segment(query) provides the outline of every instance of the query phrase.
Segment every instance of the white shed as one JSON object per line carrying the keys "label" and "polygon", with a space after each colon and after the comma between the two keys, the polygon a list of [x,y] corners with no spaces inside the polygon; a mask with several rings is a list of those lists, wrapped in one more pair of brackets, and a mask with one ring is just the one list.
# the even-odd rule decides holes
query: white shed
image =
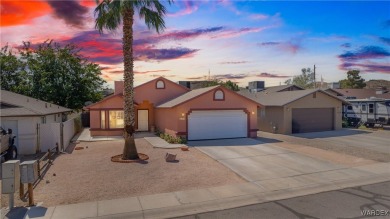
{"label": "white shed", "polygon": [[40,148],[42,140],[39,138],[43,135],[40,134],[40,125],[42,124],[61,123],[66,121],[67,116],[72,110],[67,108],[33,98],[8,91],[1,90],[0,109],[0,126],[7,130],[8,129],[12,129],[13,133],[16,137],[15,145],[16,145],[19,154],[33,154],[42,149]]}

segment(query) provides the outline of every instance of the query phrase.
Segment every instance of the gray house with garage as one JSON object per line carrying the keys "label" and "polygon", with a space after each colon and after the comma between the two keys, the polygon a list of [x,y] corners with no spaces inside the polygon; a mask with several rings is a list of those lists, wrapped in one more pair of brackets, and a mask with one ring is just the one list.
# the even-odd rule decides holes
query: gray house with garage
{"label": "gray house with garage", "polygon": [[258,109],[258,129],[261,131],[283,134],[303,133],[310,132],[337,130],[342,128],[342,108],[343,104],[350,104],[345,100],[318,89],[309,89],[305,90],[294,87],[282,86],[278,88],[267,89],[261,92],[251,93],[248,91],[240,91],[239,93],[259,103],[262,107]]}

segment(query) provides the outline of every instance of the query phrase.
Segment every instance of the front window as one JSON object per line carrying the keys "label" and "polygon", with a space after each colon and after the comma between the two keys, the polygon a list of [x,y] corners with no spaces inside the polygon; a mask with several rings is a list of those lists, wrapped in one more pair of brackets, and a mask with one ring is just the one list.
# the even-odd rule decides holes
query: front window
{"label": "front window", "polygon": [[105,126],[106,123],[106,120],[105,111],[101,111],[101,129],[105,129],[106,128],[106,124]]}
{"label": "front window", "polygon": [[124,126],[124,112],[122,110],[118,110],[116,111],[109,111],[109,124],[111,129],[116,128],[123,128]]}
{"label": "front window", "polygon": [[353,108],[350,104],[349,106],[347,106],[348,111],[349,110],[353,110]]}
{"label": "front window", "polygon": [[369,104],[369,113],[374,113],[374,104]]}
{"label": "front window", "polygon": [[366,105],[364,103],[362,106],[362,111],[366,111]]}

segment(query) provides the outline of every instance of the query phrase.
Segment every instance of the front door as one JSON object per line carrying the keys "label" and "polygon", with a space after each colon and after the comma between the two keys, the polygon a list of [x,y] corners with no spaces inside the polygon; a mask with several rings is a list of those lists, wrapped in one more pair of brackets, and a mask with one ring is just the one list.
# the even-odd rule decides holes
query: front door
{"label": "front door", "polygon": [[138,131],[148,131],[148,110],[138,110]]}

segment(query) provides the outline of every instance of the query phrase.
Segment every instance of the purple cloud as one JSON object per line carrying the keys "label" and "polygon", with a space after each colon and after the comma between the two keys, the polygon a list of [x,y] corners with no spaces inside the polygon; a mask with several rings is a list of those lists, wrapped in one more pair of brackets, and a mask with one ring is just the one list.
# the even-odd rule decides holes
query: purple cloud
{"label": "purple cloud", "polygon": [[274,74],[264,72],[256,75],[257,77],[266,78],[288,78],[292,76],[286,76]]}
{"label": "purple cloud", "polygon": [[248,61],[228,61],[224,62],[219,62],[219,64],[241,64],[248,63]]}
{"label": "purple cloud", "polygon": [[279,45],[282,43],[278,42],[261,42],[263,43],[258,43],[259,46],[270,46]]}
{"label": "purple cloud", "polygon": [[159,60],[157,61],[174,59],[191,57],[199,50],[197,49],[182,48],[178,47],[179,48],[163,49],[146,49],[135,51],[134,56],[136,61],[142,61],[157,60]]}
{"label": "purple cloud", "polygon": [[270,42],[266,42],[258,43],[257,45],[260,47],[274,47],[281,51],[288,52],[295,54],[302,48],[300,44],[300,40],[298,39],[296,40],[294,40],[286,42],[276,42],[272,41]]}
{"label": "purple cloud", "polygon": [[351,44],[349,43],[346,43],[339,45],[344,48],[350,48],[351,46]]}
{"label": "purple cloud", "polygon": [[344,62],[339,65],[339,69],[344,70],[350,70],[359,68],[363,73],[381,73],[390,74],[390,65],[388,64],[367,63],[360,63],[348,62]]}
{"label": "purple cloud", "polygon": [[226,80],[235,79],[243,79],[247,77],[249,75],[245,74],[218,74],[220,75],[215,75],[213,76],[217,79],[228,79]]}
{"label": "purple cloud", "polygon": [[390,38],[384,37],[379,37],[379,40],[386,44],[390,45]]}
{"label": "purple cloud", "polygon": [[363,59],[382,58],[390,56],[390,54],[388,51],[381,47],[375,46],[365,46],[353,52],[349,51],[345,53],[338,56],[341,60],[346,61],[354,61]]}
{"label": "purple cloud", "polygon": [[63,19],[67,24],[78,27],[82,27],[85,20],[85,19],[84,15],[88,12],[88,8],[81,5],[77,2],[73,0],[61,1],[56,1],[48,0],[47,3],[51,6],[52,10],[53,8],[54,16],[60,19]]}

